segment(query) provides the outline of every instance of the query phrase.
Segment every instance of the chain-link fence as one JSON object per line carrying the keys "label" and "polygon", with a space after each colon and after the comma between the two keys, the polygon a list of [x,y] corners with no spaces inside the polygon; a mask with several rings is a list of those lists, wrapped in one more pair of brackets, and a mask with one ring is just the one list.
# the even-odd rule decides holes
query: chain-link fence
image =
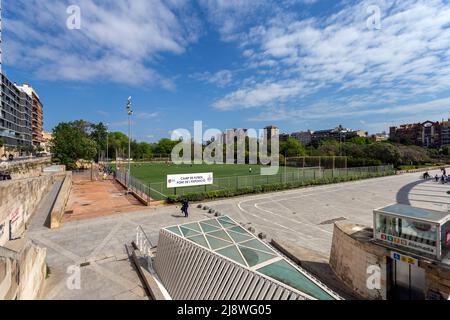
{"label": "chain-link fence", "polygon": [[[134,177],[129,175],[128,171],[122,170],[117,170],[115,173],[115,179],[125,187],[131,192],[137,196],[141,201],[150,206],[151,199],[152,199],[150,190],[150,186],[146,185],[142,182]],[[162,196],[157,198],[152,198],[154,199],[163,200]]]}
{"label": "chain-link fence", "polygon": [[326,169],[317,167],[311,168],[294,168],[290,167],[280,168],[279,174],[268,176],[257,175],[245,176],[235,176],[215,178],[213,185],[176,188],[167,188],[166,182],[150,183],[148,188],[151,199],[158,200],[165,200],[169,196],[177,195],[181,196],[194,193],[199,193],[222,190],[229,190],[233,191],[245,188],[278,184],[305,183],[316,181],[322,179],[332,179],[341,177],[363,178],[381,176],[395,173],[394,166],[378,166],[376,167],[331,169]]}

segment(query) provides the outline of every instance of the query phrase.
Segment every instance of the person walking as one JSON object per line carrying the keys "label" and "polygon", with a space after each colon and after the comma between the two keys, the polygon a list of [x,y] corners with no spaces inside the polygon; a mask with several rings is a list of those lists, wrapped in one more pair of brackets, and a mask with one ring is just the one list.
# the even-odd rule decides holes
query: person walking
{"label": "person walking", "polygon": [[189,203],[187,199],[185,199],[182,204],[182,208],[181,210],[185,217],[186,218],[190,217],[189,216]]}
{"label": "person walking", "polygon": [[188,218],[189,216],[189,202],[186,198],[185,203],[185,217]]}

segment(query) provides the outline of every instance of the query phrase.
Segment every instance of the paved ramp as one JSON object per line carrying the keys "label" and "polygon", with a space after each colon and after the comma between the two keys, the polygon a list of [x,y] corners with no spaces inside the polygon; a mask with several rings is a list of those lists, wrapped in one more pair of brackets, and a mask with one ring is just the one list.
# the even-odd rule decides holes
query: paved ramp
{"label": "paved ramp", "polygon": [[38,231],[45,229],[49,229],[50,221],[50,213],[52,209],[64,181],[64,177],[59,177],[56,181],[52,186],[50,190],[47,194],[41,201],[37,209],[32,218],[30,226],[28,230],[29,232],[33,232]]}

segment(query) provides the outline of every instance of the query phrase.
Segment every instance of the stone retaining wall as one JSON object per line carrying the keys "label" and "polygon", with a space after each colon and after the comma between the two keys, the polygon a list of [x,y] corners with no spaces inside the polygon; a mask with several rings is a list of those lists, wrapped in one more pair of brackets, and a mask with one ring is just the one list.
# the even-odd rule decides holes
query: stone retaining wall
{"label": "stone retaining wall", "polygon": [[426,289],[427,293],[433,292],[436,294],[440,295],[441,299],[445,300],[450,299],[450,267],[439,265],[441,266],[424,261],[419,261],[419,267],[423,268],[426,272]]}
{"label": "stone retaining wall", "polygon": [[36,209],[44,195],[47,194],[56,179],[61,174],[46,174],[38,177],[0,182],[0,246],[2,246],[10,239],[10,229],[17,237],[22,234],[26,224]]}
{"label": "stone retaining wall", "polygon": [[15,252],[8,250],[12,254],[3,254],[6,249],[3,248],[0,254],[0,300],[32,300],[42,298],[44,285],[46,276],[46,249],[39,247],[30,241],[26,240],[23,247],[19,252]]}
{"label": "stone retaining wall", "polygon": [[0,171],[6,171],[12,175],[12,179],[22,179],[26,178],[35,177],[41,175],[44,168],[49,166],[52,162],[51,163],[51,158],[36,158],[38,159],[22,160],[23,161],[4,162],[0,163]]}
{"label": "stone retaining wall", "polygon": [[[386,279],[386,261],[388,253],[384,248],[372,245],[366,240],[371,238],[372,230],[363,226],[336,223],[334,229],[333,241],[330,259],[330,266],[338,277],[351,289],[364,299],[379,300],[387,300]],[[369,268],[373,266],[381,269],[381,290],[368,288],[368,280],[371,275]]]}

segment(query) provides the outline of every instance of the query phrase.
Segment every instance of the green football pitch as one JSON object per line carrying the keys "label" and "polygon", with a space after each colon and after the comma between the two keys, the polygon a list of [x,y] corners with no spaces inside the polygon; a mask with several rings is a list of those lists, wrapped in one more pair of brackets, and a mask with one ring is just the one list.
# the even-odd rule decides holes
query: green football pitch
{"label": "green football pitch", "polygon": [[[361,177],[386,171],[385,167],[327,169],[316,167],[307,167],[303,168],[295,167],[280,167],[278,173],[274,175],[266,176],[261,175],[261,170],[265,166],[257,165],[223,164],[219,165],[182,165],[157,163],[132,164],[132,176],[141,182],[143,186],[147,191],[152,199],[159,200],[165,199],[171,195],[183,195],[191,193],[199,193],[208,191],[223,190],[234,190],[251,187],[275,184],[283,184],[317,180],[321,178],[333,178],[343,176],[354,176]],[[177,188],[167,188],[167,175],[178,174],[205,173],[214,172],[214,181],[212,185]],[[126,164],[123,164],[120,169],[126,169]]]}
{"label": "green football pitch", "polygon": [[[164,164],[136,164],[132,166],[132,175],[143,182],[148,183],[158,183],[167,181],[167,175],[180,174],[205,173],[214,172],[214,178],[232,177],[241,176],[260,176],[262,165],[250,165],[228,164],[218,165],[186,165]],[[288,168],[288,170],[295,170],[295,168]],[[284,172],[284,168],[279,170]]]}
{"label": "green football pitch", "polygon": [[[305,169],[290,167],[280,167],[278,174],[270,176],[261,176],[261,170],[265,166],[259,165],[219,164],[211,165],[181,165],[157,163],[132,164],[132,176],[140,181],[149,188],[151,198],[157,200],[165,199],[169,195],[179,195],[209,191],[214,190],[235,190],[241,188],[278,183],[297,181],[300,179],[314,179],[320,175],[320,168],[305,168]],[[171,188],[167,188],[167,175],[178,174],[205,173],[212,172],[214,175],[214,182],[212,185],[180,188],[175,189]]]}

